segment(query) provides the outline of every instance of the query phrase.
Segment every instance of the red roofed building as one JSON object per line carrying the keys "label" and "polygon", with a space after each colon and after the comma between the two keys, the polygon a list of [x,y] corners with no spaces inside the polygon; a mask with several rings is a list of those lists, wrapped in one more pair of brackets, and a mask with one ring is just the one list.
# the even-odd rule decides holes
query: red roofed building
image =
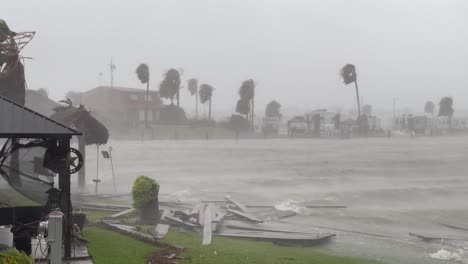
{"label": "red roofed building", "polygon": [[[139,127],[144,125],[145,117],[146,90],[142,89],[122,87],[100,86],[81,94],[80,103],[93,113],[93,115],[111,129],[125,130]],[[150,90],[148,104],[148,124],[151,125],[155,123],[159,120],[159,112],[161,105],[161,101],[158,91]]]}

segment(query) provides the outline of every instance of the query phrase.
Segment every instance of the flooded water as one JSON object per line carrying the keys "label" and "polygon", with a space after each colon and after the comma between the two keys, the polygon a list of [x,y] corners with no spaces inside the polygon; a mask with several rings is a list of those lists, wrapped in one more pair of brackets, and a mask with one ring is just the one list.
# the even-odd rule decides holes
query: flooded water
{"label": "flooded water", "polygon": [[[452,251],[462,249],[468,245],[455,245],[423,242],[417,238],[409,236],[408,232],[468,237],[468,233],[444,227],[438,223],[438,218],[468,223],[468,178],[465,174],[468,170],[468,137],[431,137],[413,139],[402,137],[342,140],[312,139],[231,140],[189,141],[112,141],[117,193],[129,193],[134,179],[139,175],[147,175],[157,180],[161,186],[161,196],[165,199],[193,202],[203,199],[221,199],[228,194],[247,204],[275,205],[281,209],[292,209],[300,213],[295,217],[283,220],[309,228],[335,232],[338,236],[324,247],[337,254],[361,256],[384,260],[393,263],[446,263],[428,257],[442,248]],[[98,188],[100,193],[114,193],[110,161],[100,158],[99,178],[103,181]],[[89,193],[94,191],[93,179],[96,174],[96,147],[89,147],[87,159],[87,180]],[[308,209],[303,205],[347,205],[347,209]]]}

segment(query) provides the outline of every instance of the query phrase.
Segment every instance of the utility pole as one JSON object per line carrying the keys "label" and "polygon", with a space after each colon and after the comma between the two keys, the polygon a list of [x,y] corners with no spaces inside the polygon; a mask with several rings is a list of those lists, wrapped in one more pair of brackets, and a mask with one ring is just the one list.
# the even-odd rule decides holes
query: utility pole
{"label": "utility pole", "polygon": [[113,72],[115,71],[116,67],[114,63],[113,62],[112,57],[109,65],[110,73],[110,87],[113,88],[113,84],[114,80]]}

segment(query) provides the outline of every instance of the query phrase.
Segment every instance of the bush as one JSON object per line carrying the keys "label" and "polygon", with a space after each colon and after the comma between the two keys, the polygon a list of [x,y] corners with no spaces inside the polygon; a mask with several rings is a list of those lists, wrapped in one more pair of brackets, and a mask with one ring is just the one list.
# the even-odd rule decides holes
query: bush
{"label": "bush", "polygon": [[133,206],[136,208],[141,209],[151,205],[152,202],[157,199],[158,194],[159,190],[159,184],[154,180],[146,176],[138,176],[134,182],[132,190]]}
{"label": "bush", "polygon": [[0,264],[31,264],[33,263],[33,259],[29,256],[24,253],[20,252],[15,249],[8,249],[8,250],[0,252]]}

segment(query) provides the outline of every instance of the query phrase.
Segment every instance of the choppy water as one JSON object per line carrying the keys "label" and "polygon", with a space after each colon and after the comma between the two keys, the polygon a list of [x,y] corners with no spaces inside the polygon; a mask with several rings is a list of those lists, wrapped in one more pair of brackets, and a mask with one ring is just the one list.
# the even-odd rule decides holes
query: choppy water
{"label": "choppy water", "polygon": [[[408,236],[408,232],[429,232],[456,235],[468,235],[439,225],[433,220],[441,217],[468,222],[468,177],[468,150],[467,137],[435,137],[431,138],[394,138],[339,140],[303,139],[242,140],[238,142],[231,140],[190,141],[110,141],[113,148],[115,172],[118,192],[129,193],[135,176],[145,175],[155,178],[161,185],[161,193],[168,199],[177,199],[183,201],[196,201],[202,199],[222,199],[227,193],[247,204],[269,204],[285,209],[293,209],[301,214],[286,221],[308,226],[319,226],[339,229],[337,238],[326,247],[339,254],[365,256],[382,259],[396,263],[440,263],[428,256],[443,247],[449,250],[451,246],[425,243]],[[113,193],[112,175],[109,161],[100,159],[100,193]],[[92,179],[96,174],[96,148],[89,147],[87,160],[88,190],[94,192]],[[305,204],[330,204],[347,205],[348,209],[308,209],[301,206]],[[359,234],[359,232],[369,233],[383,237]]]}

